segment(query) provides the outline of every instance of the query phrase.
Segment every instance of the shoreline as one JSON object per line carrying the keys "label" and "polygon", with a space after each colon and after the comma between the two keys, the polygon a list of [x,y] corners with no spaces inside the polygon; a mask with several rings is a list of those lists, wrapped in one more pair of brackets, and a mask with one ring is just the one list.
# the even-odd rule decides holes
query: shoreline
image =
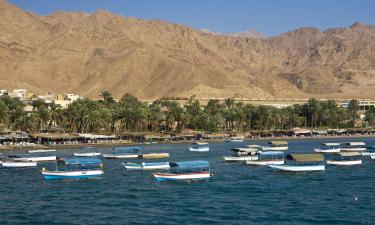
{"label": "shoreline", "polygon": [[[194,142],[201,141],[212,143],[225,142],[225,139],[219,139],[217,140],[203,140],[181,141],[171,141],[151,143],[149,142],[139,142],[141,143],[134,142],[112,143],[90,143],[68,144],[44,145],[36,144],[33,146],[24,146],[20,147],[8,146],[4,146],[0,147],[0,152],[12,151],[17,150],[22,150],[45,149],[55,149],[57,150],[65,148],[73,148],[96,147],[108,147],[140,145],[165,144],[190,144]],[[375,138],[375,134],[371,134],[367,135],[345,135],[323,136],[310,136],[278,137],[266,137],[246,138],[242,143],[246,144],[246,142],[257,141],[285,140],[298,140],[321,139],[329,139],[352,138]]]}

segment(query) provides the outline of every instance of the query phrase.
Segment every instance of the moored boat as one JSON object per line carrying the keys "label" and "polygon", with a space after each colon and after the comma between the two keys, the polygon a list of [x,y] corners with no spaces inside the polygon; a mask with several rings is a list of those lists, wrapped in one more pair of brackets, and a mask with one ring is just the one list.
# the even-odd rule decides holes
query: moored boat
{"label": "moored boat", "polygon": [[325,165],[319,163],[322,163],[324,159],[323,155],[319,154],[290,154],[286,156],[286,158],[288,163],[283,165],[269,165],[270,168],[280,171],[299,172],[320,171],[324,171],[325,169]]}
{"label": "moored boat", "polygon": [[207,152],[211,149],[209,149],[209,144],[206,142],[197,142],[193,143],[189,149],[189,151],[196,152]]}
{"label": "moored boat", "polygon": [[263,152],[259,153],[259,159],[257,160],[246,161],[246,164],[249,165],[259,166],[264,165],[280,165],[284,164],[284,152],[280,151],[265,151],[267,152]]}
{"label": "moored boat", "polygon": [[37,150],[30,150],[26,152],[31,153],[41,153],[50,152],[54,152],[57,150],[55,149],[39,149]]}
{"label": "moored boat", "polygon": [[362,159],[360,159],[361,153],[357,152],[341,152],[336,155],[340,157],[338,159],[326,160],[327,164],[339,166],[347,166],[358,165],[362,164]]}
{"label": "moored boat", "polygon": [[74,156],[79,157],[94,157],[99,156],[102,154],[98,152],[90,152],[88,153],[73,153]]}
{"label": "moored boat", "polygon": [[371,155],[370,158],[373,160],[375,160],[375,155]]}
{"label": "moored boat", "polygon": [[0,160],[0,165],[2,165],[2,167],[11,168],[28,167],[35,167],[37,166],[37,162],[23,162],[15,161],[10,158],[4,158]]}
{"label": "moored boat", "polygon": [[107,154],[103,154],[101,155],[105,158],[112,159],[120,159],[135,158],[139,158],[139,157],[141,154],[142,147],[117,147],[115,149],[114,147],[112,153]]}
{"label": "moored boat", "polygon": [[171,169],[173,169],[173,171],[169,173],[153,173],[153,175],[157,181],[169,181],[192,180],[209,179],[212,175],[209,168],[209,163],[208,161],[200,160],[195,160],[197,161],[192,161],[178,162],[170,163]]}
{"label": "moored boat", "polygon": [[41,172],[45,179],[49,180],[52,179],[76,179],[87,178],[98,177],[104,174],[103,165],[100,159],[94,158],[74,158],[70,159],[59,159],[56,163],[56,171],[50,171],[43,168]]}
{"label": "moored boat", "polygon": [[139,155],[139,158],[146,159],[154,159],[165,158],[169,158],[169,153],[147,153]]}
{"label": "moored boat", "polygon": [[128,170],[161,170],[170,169],[170,163],[168,162],[162,162],[144,163],[146,162],[134,163],[125,162],[121,164]]}
{"label": "moored boat", "polygon": [[43,162],[56,161],[57,157],[55,156],[24,156],[12,155],[7,156],[15,161],[22,162]]}
{"label": "moored boat", "polygon": [[268,142],[269,146],[262,146],[262,150],[265,151],[284,151],[288,150],[288,142],[286,141],[272,141]]}
{"label": "moored boat", "polygon": [[363,142],[345,142],[347,143],[342,143],[341,151],[356,151],[356,152],[360,151],[364,151],[368,148],[364,147],[367,145]]}
{"label": "moored boat", "polygon": [[243,161],[258,160],[259,157],[258,156],[259,149],[255,148],[252,148],[246,147],[244,148],[234,148],[230,150],[234,152],[234,155],[232,156],[225,156],[223,157],[225,161],[230,162]]}
{"label": "moored boat", "polygon": [[320,153],[336,153],[340,152],[340,143],[321,143],[322,147],[320,148],[314,148],[314,151]]}
{"label": "moored boat", "polygon": [[226,142],[244,142],[244,137],[242,136],[237,136],[233,137],[229,137],[227,140],[226,138]]}

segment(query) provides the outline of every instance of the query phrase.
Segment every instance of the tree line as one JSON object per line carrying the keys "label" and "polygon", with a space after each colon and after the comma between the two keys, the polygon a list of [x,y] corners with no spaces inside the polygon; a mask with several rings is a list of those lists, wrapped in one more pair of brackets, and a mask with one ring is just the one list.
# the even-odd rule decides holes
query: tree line
{"label": "tree line", "polygon": [[[176,101],[160,100],[155,101],[150,104],[141,101],[131,94],[125,94],[117,103],[110,92],[102,91],[100,100],[83,99],[77,100],[64,109],[54,103],[48,104],[39,99],[31,100],[32,111],[27,113],[24,109],[26,104],[19,99],[6,96],[0,96],[0,127],[4,128],[29,132],[36,132],[56,130],[63,132],[82,133],[115,133],[148,131],[157,132],[180,132],[186,128],[210,132],[220,131],[237,132],[256,130],[288,130],[295,127],[318,128],[354,128],[359,117],[357,113],[359,109],[358,101],[352,99],[347,108],[339,107],[334,100],[321,101],[311,98],[307,103],[300,105],[298,104],[279,109],[271,106],[247,104],[229,98],[222,102],[216,99],[211,99],[203,106],[193,95],[184,106]],[[371,108],[366,114],[366,125],[375,126],[375,109]]]}

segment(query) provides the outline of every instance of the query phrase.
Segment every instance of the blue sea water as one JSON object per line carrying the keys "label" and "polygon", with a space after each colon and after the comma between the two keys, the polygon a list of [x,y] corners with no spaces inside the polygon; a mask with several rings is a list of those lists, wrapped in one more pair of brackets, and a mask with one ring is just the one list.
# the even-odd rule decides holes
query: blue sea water
{"label": "blue sea water", "polygon": [[[214,175],[210,180],[187,182],[157,182],[152,176],[151,172],[139,171],[126,171],[121,165],[122,160],[104,160],[105,174],[102,178],[82,180],[44,180],[40,172],[40,167],[44,166],[54,168],[54,164],[41,164],[38,169],[0,169],[0,224],[284,224],[288,225],[317,224],[375,224],[375,161],[365,160],[363,166],[341,167],[327,166],[326,171],[299,174],[276,172],[267,167],[253,167],[238,163],[224,163],[222,156],[231,154],[229,148],[244,145],[240,143],[210,143],[211,152],[201,153],[188,151],[189,144],[166,144],[144,145],[144,152],[169,152],[171,156],[169,161],[177,161],[201,159],[211,161],[211,169]],[[375,145],[375,138],[352,138],[348,139],[325,139],[293,140],[289,141],[290,152],[312,152],[313,148],[324,142],[364,141],[369,145]],[[67,157],[78,151],[93,151],[110,152],[112,148],[79,149],[75,148],[58,150],[57,155]],[[265,144],[261,141],[252,141],[256,144]]]}

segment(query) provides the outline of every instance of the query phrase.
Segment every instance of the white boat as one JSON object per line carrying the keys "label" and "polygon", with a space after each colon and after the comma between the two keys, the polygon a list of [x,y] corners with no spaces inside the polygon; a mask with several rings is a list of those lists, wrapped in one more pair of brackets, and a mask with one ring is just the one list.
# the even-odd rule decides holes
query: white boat
{"label": "white boat", "polygon": [[103,154],[101,155],[105,158],[112,159],[125,159],[134,158],[138,158],[141,156],[141,152],[142,148],[138,147],[115,147],[117,148],[113,148],[113,152],[108,154]]}
{"label": "white boat", "polygon": [[268,142],[269,146],[262,146],[262,150],[265,151],[284,151],[288,150],[288,142],[286,141],[272,141]]}
{"label": "white boat", "polygon": [[4,167],[10,168],[25,167],[35,167],[37,166],[37,162],[24,162],[8,161],[1,161],[1,165]]}
{"label": "white boat", "polygon": [[314,151],[320,153],[336,153],[340,152],[340,143],[323,143],[322,146],[322,148],[314,148]]}
{"label": "white boat", "polygon": [[14,161],[23,162],[41,162],[56,161],[56,156],[7,156],[10,158],[14,160]]}
{"label": "white boat", "polygon": [[89,153],[73,153],[74,156],[79,157],[94,157],[99,156],[102,154],[98,152],[91,152]]}
{"label": "white boat", "polygon": [[240,137],[231,137],[226,140],[226,142],[244,142],[244,137],[242,136],[238,136]]}
{"label": "white boat", "polygon": [[375,152],[361,152],[361,155],[364,156],[375,156]]}
{"label": "white boat", "polygon": [[131,163],[125,162],[121,164],[128,170],[157,170],[166,169],[170,169],[170,163],[168,162],[161,162],[147,163],[143,162],[139,163]]}
{"label": "white boat", "polygon": [[284,158],[284,152],[280,151],[265,151],[267,152],[263,152],[259,153],[259,158],[258,160],[250,161],[246,161],[246,164],[249,165],[259,166],[266,165],[281,165],[285,163]]}
{"label": "white boat", "polygon": [[169,153],[147,153],[143,154],[140,154],[138,157],[142,159],[156,159],[165,158],[169,158]]}
{"label": "white boat", "polygon": [[196,160],[198,161],[194,161],[176,162],[170,163],[171,169],[175,171],[174,172],[168,173],[153,173],[153,175],[157,181],[170,181],[191,180],[209,179],[212,175],[210,172],[209,167],[209,163],[208,161],[200,160]]}
{"label": "white boat", "polygon": [[288,154],[286,158],[287,160],[295,162],[293,164],[275,165],[269,165],[270,168],[281,171],[299,172],[320,171],[324,171],[325,169],[325,165],[315,163],[322,163],[324,159],[323,155],[319,154]]}
{"label": "white boat", "polygon": [[283,171],[297,172],[301,172],[318,171],[324,171],[325,169],[325,165],[268,165],[273,169]]}
{"label": "white boat", "polygon": [[248,156],[224,156],[223,159],[228,162],[245,161],[250,161],[257,160],[260,158],[256,155],[250,155]]}
{"label": "white boat", "polygon": [[373,160],[375,160],[375,155],[371,155],[370,158]]}
{"label": "white boat", "polygon": [[196,142],[194,143],[193,143],[191,147],[190,146],[189,151],[196,152],[207,152],[211,149],[209,149],[209,144],[205,142]]}
{"label": "white boat", "polygon": [[360,151],[364,151],[368,148],[365,147],[366,144],[363,142],[347,142],[342,144],[341,151],[353,151],[357,152]]}
{"label": "white boat", "polygon": [[341,166],[347,166],[358,165],[362,164],[362,160],[359,158],[361,155],[361,153],[357,152],[342,152],[337,154],[337,155],[341,157],[339,159],[327,160],[327,164]]}
{"label": "white boat", "polygon": [[54,179],[76,179],[87,178],[98,177],[104,174],[103,165],[100,159],[94,158],[75,158],[71,159],[59,159],[63,166],[62,170],[59,167],[60,164],[56,163],[56,171],[49,171],[44,168],[43,167],[41,172],[45,179],[49,180]]}
{"label": "white boat", "polygon": [[41,153],[50,152],[54,152],[57,150],[55,149],[39,149],[37,150],[30,150],[26,152],[31,153]]}
{"label": "white boat", "polygon": [[153,175],[156,179],[158,181],[165,181],[172,180],[170,181],[188,180],[192,180],[207,179],[211,177],[211,173],[208,171],[204,171],[206,172],[185,173],[181,173],[177,174],[173,173],[153,173]]}

